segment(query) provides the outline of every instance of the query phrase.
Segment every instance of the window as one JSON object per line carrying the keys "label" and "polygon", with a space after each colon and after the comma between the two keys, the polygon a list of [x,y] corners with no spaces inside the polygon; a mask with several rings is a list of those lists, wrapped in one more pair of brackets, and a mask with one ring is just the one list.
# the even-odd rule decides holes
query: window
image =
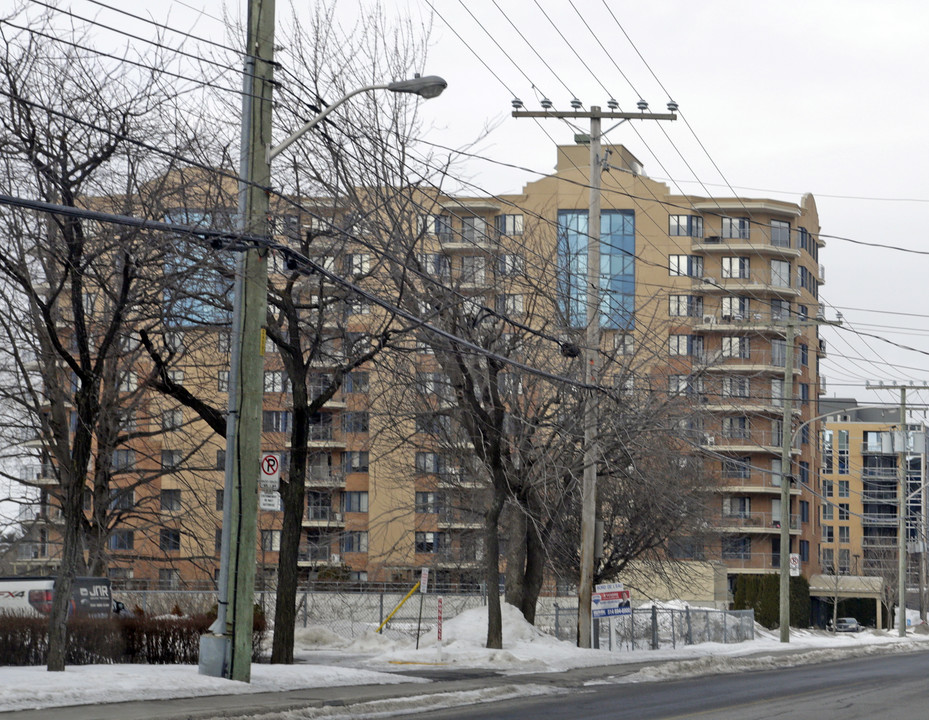
{"label": "window", "polygon": [[369,451],[347,451],[342,454],[343,469],[344,473],[369,472]]}
{"label": "window", "polygon": [[159,541],[159,546],[162,551],[179,551],[181,546],[180,531],[176,529],[169,529],[163,528],[160,530]]}
{"label": "window", "polygon": [[132,392],[136,390],[138,385],[138,381],[136,373],[132,371],[126,371],[121,377],[119,381],[118,388],[118,392]]}
{"label": "window", "polygon": [[800,558],[801,562],[808,562],[810,553],[810,545],[809,541],[805,540],[799,540],[799,550]]}
{"label": "window", "polygon": [[420,553],[437,553],[447,548],[447,537],[445,533],[435,532],[415,532],[415,552]]}
{"label": "window", "polygon": [[525,264],[523,256],[518,254],[505,254],[498,257],[497,268],[498,274],[507,277],[520,276],[525,275]]}
{"label": "window", "polygon": [[733,320],[742,320],[747,318],[749,314],[750,303],[750,299],[746,297],[734,296],[727,296],[722,298],[721,305],[721,314],[723,322],[730,322]]}
{"label": "window", "polygon": [[810,388],[808,383],[800,383],[799,386],[800,396],[800,400],[801,404],[808,404],[810,397]]}
{"label": "window", "polygon": [[809,465],[809,461],[798,461],[798,477],[797,479],[802,486],[809,486],[810,478]]}
{"label": "window", "polygon": [[178,570],[174,569],[160,569],[159,571],[158,588],[162,590],[177,590],[180,586],[180,576]]}
{"label": "window", "polygon": [[702,216],[681,215],[669,215],[669,236],[676,237],[703,237],[703,220]]}
{"label": "window", "polygon": [[288,392],[288,380],[286,374],[283,370],[264,370],[264,393],[284,393]]}
{"label": "window", "polygon": [[693,396],[702,393],[704,389],[703,377],[694,377],[687,375],[669,375],[669,393],[674,394]]}
{"label": "window", "polygon": [[131,510],[135,507],[134,490],[129,487],[124,489],[110,489],[110,500],[109,507],[111,511],[124,511]]}
{"label": "window", "polygon": [[368,393],[369,389],[369,376],[368,372],[359,371],[351,372],[344,376],[342,388],[343,393],[348,394],[359,394]]}
{"label": "window", "polygon": [[771,272],[770,273],[771,277],[770,282],[772,286],[781,287],[791,287],[790,264],[788,261],[776,260],[771,260],[770,263]]}
{"label": "window", "polygon": [[830,525],[825,525],[822,527],[823,533],[823,543],[835,543],[835,536],[834,527]]}
{"label": "window", "polygon": [[738,336],[724,336],[722,339],[722,356],[726,358],[750,358],[749,338]]}
{"label": "window", "polygon": [[834,508],[835,506],[831,503],[823,503],[822,508],[822,521],[830,521],[834,520]]}
{"label": "window", "polygon": [[112,465],[113,469],[118,471],[131,469],[135,463],[134,451],[131,449],[119,449],[113,451],[112,460]]}
{"label": "window", "polygon": [[498,233],[502,235],[522,235],[524,226],[524,216],[521,214],[504,214],[495,217],[495,228]]}
{"label": "window", "polygon": [[727,497],[723,499],[723,515],[730,518],[734,517],[744,519],[750,517],[751,513],[751,498],[747,497]]}
{"label": "window", "polygon": [[497,295],[495,299],[496,305],[496,311],[501,314],[518,316],[523,314],[524,310],[524,299],[522,294],[505,293]]}
{"label": "window", "polygon": [[771,351],[772,355],[771,360],[771,364],[778,367],[784,367],[786,363],[786,349],[787,351],[786,341],[781,339],[773,339],[771,342]]}
{"label": "window", "polygon": [[703,277],[703,257],[695,255],[676,255],[669,255],[669,274],[672,276],[678,276]]}
{"label": "window", "polygon": [[850,509],[849,503],[839,503],[838,507],[839,509],[838,517],[839,521],[848,521],[850,514]]}
{"label": "window", "polygon": [[634,339],[633,335],[626,333],[617,333],[614,337],[614,348],[618,355],[632,355],[634,351]]}
{"label": "window", "polygon": [[163,511],[181,511],[181,489],[162,489],[160,493],[160,509]]}
{"label": "window", "polygon": [[183,418],[183,412],[181,408],[173,408],[164,412],[162,416],[162,430],[166,432],[176,430],[182,427],[184,419]]}
{"label": "window", "polygon": [[744,536],[738,537],[722,537],[722,555],[723,559],[736,560],[746,560],[751,559],[751,541],[750,537]]}
{"label": "window", "polygon": [[229,391],[229,383],[230,371],[226,370],[219,370],[217,377],[217,391],[225,393]]}
{"label": "window", "polygon": [[744,457],[739,459],[733,459],[727,458],[722,461],[722,468],[723,476],[727,478],[744,479],[750,478],[751,472],[751,457]]}
{"label": "window", "polygon": [[770,467],[771,467],[772,486],[780,487],[782,475],[782,464],[780,458],[772,458]]}
{"label": "window", "polygon": [[738,439],[747,439],[749,436],[749,425],[748,418],[743,416],[737,416],[735,417],[725,417],[722,421],[722,429],[724,437]]}
{"label": "window", "polygon": [[424,233],[440,236],[448,236],[451,232],[451,218],[447,215],[434,215],[428,214],[420,216],[420,231]]}
{"label": "window", "polygon": [[440,474],[445,472],[445,463],[444,459],[440,454],[433,452],[417,452],[415,456],[415,467],[418,473],[433,473]]}
{"label": "window", "polygon": [[830,574],[835,574],[836,567],[835,569],[834,548],[821,548],[820,552],[821,556],[821,564],[825,573]]}
{"label": "window", "polygon": [[354,513],[368,513],[368,491],[348,491],[342,493],[342,511]]}
{"label": "window", "polygon": [[703,313],[703,298],[699,296],[685,295],[669,295],[669,315],[673,317],[701,317]]}
{"label": "window", "polygon": [[722,393],[724,397],[732,397],[745,398],[749,397],[750,385],[750,381],[748,377],[735,376],[723,378],[722,385]]}
{"label": "window", "polygon": [[848,498],[850,495],[850,484],[848,480],[838,480],[838,490],[839,488],[838,496],[841,498]]}
{"label": "window", "polygon": [[440,494],[433,492],[415,492],[415,512],[423,514],[434,514],[440,512]]}
{"label": "window", "polygon": [[438,253],[421,253],[418,258],[424,274],[430,277],[445,280],[450,279],[450,264],[448,256]]}
{"label": "window", "polygon": [[736,239],[749,239],[750,235],[750,223],[748,218],[731,218],[723,217],[721,223],[721,235],[723,238]]}
{"label": "window", "polygon": [[802,425],[800,433],[800,439],[801,445],[808,445],[810,441],[810,434],[811,430],[809,425]]}
{"label": "window", "polygon": [[703,354],[703,337],[692,335],[678,335],[674,334],[669,336],[669,354],[673,356],[699,356]]}
{"label": "window", "polygon": [[470,285],[484,285],[485,281],[485,274],[486,260],[484,256],[465,256],[461,258],[462,265],[461,272],[461,280],[463,284]]}
{"label": "window", "polygon": [[808,345],[804,344],[800,344],[800,365],[803,367],[807,367],[809,364],[809,352]]}
{"label": "window", "polygon": [[822,479],[822,494],[827,497],[832,496],[834,492],[834,484],[832,480]]}
{"label": "window", "polygon": [[487,242],[487,237],[486,231],[487,225],[485,219],[480,217],[461,217],[462,236],[466,242]]}
{"label": "window", "polygon": [[778,220],[771,220],[771,245],[779,247],[790,247],[790,226],[789,222]]}
{"label": "window", "polygon": [[780,321],[787,320],[790,315],[790,303],[787,301],[778,299],[770,300],[771,316],[772,321]]}
{"label": "window", "polygon": [[291,425],[292,416],[290,411],[263,411],[262,416],[262,430],[265,432],[289,432]]}
{"label": "window", "polygon": [[351,276],[356,277],[369,273],[370,269],[370,256],[366,253],[355,253],[344,255],[344,269],[345,273]]}
{"label": "window", "polygon": [[780,378],[775,378],[771,380],[771,404],[776,407],[783,407],[784,391],[784,380]]}
{"label": "window", "polygon": [[132,550],[134,546],[134,532],[131,530],[117,529],[112,532],[108,539],[108,549],[116,551],[125,551]]}
{"label": "window", "polygon": [[[218,554],[221,552],[222,546],[222,528],[216,528],[214,538],[214,543],[215,553]],[[218,573],[218,567],[217,570]]]}
{"label": "window", "polygon": [[840,544],[848,544],[850,541],[850,530],[849,526],[838,526],[838,539]]}
{"label": "window", "polygon": [[818,296],[818,282],[815,273],[802,266],[798,266],[798,285],[803,288],[809,291],[814,297]]}
{"label": "window", "polygon": [[366,411],[347,411],[342,414],[342,431],[346,433],[367,433],[369,430],[369,413]]}
{"label": "window", "polygon": [[368,551],[368,533],[365,531],[348,531],[342,534],[340,545],[341,553],[364,553]]}
{"label": "window", "polygon": [[424,413],[416,415],[415,422],[415,431],[418,433],[434,435],[440,435],[448,432],[450,428],[450,421],[449,417],[432,413]]}
{"label": "window", "polygon": [[748,257],[722,257],[722,277],[726,279],[748,279],[750,276],[750,265]]}
{"label": "window", "polygon": [[810,502],[801,500],[799,504],[800,514],[800,519],[802,523],[808,523],[810,516]]}
{"label": "window", "polygon": [[216,451],[216,457],[215,470],[225,470],[226,458],[226,453],[225,449],[221,449]]}
{"label": "window", "polygon": [[215,489],[215,510],[220,512],[223,510],[224,496],[224,489]]}
{"label": "window", "polygon": [[281,530],[263,530],[261,532],[261,549],[265,552],[278,552],[280,549]]}
{"label": "window", "polygon": [[182,459],[182,452],[178,450],[165,450],[163,449],[160,454],[161,458],[161,465],[162,469],[174,469],[180,466]]}

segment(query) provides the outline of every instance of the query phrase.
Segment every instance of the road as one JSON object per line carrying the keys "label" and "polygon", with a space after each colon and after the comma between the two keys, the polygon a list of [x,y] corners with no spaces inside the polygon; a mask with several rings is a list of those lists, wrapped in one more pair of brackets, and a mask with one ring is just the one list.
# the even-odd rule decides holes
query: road
{"label": "road", "polygon": [[826,720],[897,719],[925,718],[929,712],[925,680],[929,674],[929,652],[897,655],[883,655],[775,670],[650,683],[594,685],[566,694],[409,715],[420,720],[459,720],[491,717],[495,720],[543,720],[549,718],[662,720],[756,720],[778,718]]}

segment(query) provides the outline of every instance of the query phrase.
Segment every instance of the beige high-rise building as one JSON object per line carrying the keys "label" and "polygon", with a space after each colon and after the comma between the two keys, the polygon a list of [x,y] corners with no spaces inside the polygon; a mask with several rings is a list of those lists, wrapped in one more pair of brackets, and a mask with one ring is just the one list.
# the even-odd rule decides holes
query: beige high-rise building
{"label": "beige high-rise building", "polygon": [[[636,359],[624,387],[685,396],[698,407],[690,434],[719,484],[706,520],[718,528],[718,539],[681,555],[724,564],[731,585],[739,574],[777,573],[781,563],[780,526],[788,521],[792,553],[799,554],[802,575],[820,572],[817,487],[820,423],[813,419],[820,390],[818,364],[824,351],[814,320],[823,316],[817,293],[823,281],[817,209],[811,194],[796,204],[773,199],[683,196],[647,176],[638,160],[623,146],[609,147],[611,171],[603,174],[601,233],[602,332],[604,347]],[[431,431],[428,412],[400,421],[380,361],[356,368],[314,419],[300,566],[307,578],[352,581],[408,581],[425,565],[449,582],[473,583],[479,581],[479,486],[426,440]],[[457,291],[500,313],[532,323],[544,312],[549,328],[554,316],[576,329],[583,325],[590,166],[586,145],[558,147],[555,173],[527,184],[520,195],[433,198],[423,203],[419,229],[425,232],[421,263],[435,279],[454,279]],[[138,537],[111,542],[113,575],[141,583],[210,581],[218,563],[214,556],[221,503],[222,445],[199,424],[196,454],[171,446],[171,426],[191,419],[189,410],[164,409],[179,414],[145,454],[165,470],[146,492],[158,497],[167,524],[148,523]],[[286,454],[291,409],[281,360],[269,345],[265,368],[264,448]],[[330,354],[316,359],[321,385],[344,355],[342,342],[379,316],[363,303],[349,300]],[[347,277],[363,277],[379,260],[368,247],[351,242],[319,251],[320,264]],[[221,352],[208,362],[193,356],[185,372],[222,407],[228,380]],[[412,345],[417,371],[408,381],[415,391],[433,395],[431,408],[444,401],[426,347]],[[279,514],[260,512],[259,562],[271,572],[277,561]],[[783,428],[787,319],[801,320],[793,352],[793,425]],[[790,469],[780,466],[783,434],[795,435]],[[781,508],[781,481],[792,476],[790,508]],[[196,476],[178,484],[188,458],[195,458]],[[167,522],[184,506],[185,522]],[[309,219],[293,218],[309,228]]]}

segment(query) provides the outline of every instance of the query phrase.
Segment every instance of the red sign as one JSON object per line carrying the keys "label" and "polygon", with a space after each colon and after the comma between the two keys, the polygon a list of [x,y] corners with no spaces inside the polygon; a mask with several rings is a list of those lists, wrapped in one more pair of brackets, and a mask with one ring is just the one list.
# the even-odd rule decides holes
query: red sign
{"label": "red sign", "polygon": [[629,599],[630,595],[630,591],[626,590],[620,591],[606,592],[596,593],[592,595],[592,600],[597,601],[603,601],[607,602],[612,601],[616,601]]}

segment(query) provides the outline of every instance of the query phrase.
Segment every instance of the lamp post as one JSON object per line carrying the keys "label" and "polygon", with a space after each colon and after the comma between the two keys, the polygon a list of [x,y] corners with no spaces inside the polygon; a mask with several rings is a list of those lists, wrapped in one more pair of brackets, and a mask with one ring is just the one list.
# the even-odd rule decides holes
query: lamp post
{"label": "lamp post", "polygon": [[[201,674],[249,682],[250,677],[257,522],[257,488],[259,472],[263,363],[267,293],[267,249],[248,249],[237,262],[234,292],[226,457],[217,617],[208,634],[201,636],[199,670]],[[274,0],[250,0],[244,79],[239,199],[240,230],[265,237],[269,212],[270,160],[350,98],[359,93],[382,89],[429,98],[438,97],[448,84],[436,75],[359,88],[338,99],[276,147],[271,146],[271,108],[274,26]]]}

